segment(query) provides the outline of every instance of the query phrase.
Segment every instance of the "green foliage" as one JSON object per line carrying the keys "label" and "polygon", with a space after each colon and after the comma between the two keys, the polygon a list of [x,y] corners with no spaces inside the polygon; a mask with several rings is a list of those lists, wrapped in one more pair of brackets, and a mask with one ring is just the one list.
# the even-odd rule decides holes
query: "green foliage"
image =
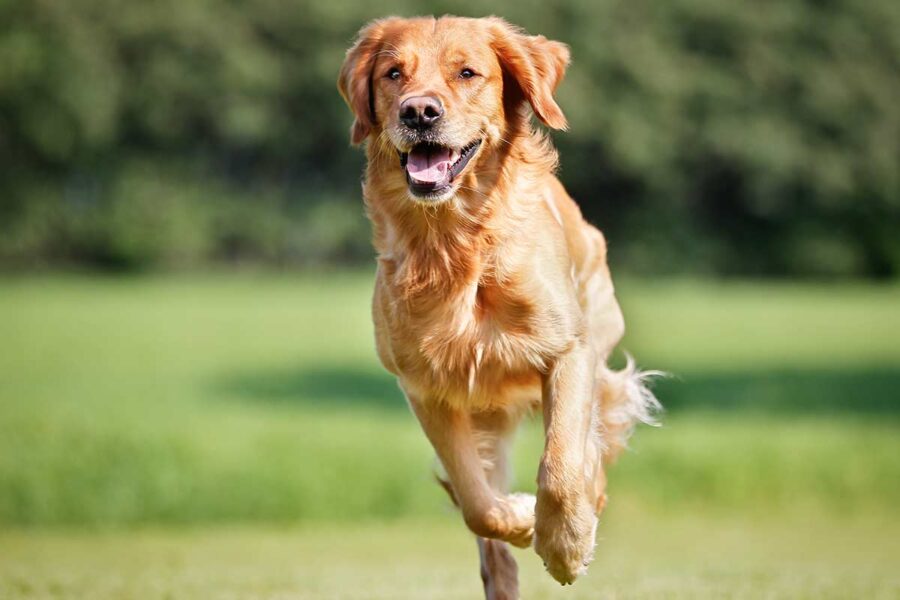
{"label": "green foliage", "polygon": [[900,271],[900,42],[900,7],[891,0],[863,2],[789,0],[776,3],[676,0],[664,3],[575,0],[560,3],[399,1],[361,4],[273,0],[154,2],[121,6],[108,0],[83,0],[76,3],[9,1],[0,6],[0,260],[10,265],[74,262],[127,268],[175,266],[225,260],[294,264],[357,260],[370,256],[357,183],[363,157],[346,145],[349,114],[334,89],[337,68],[356,30],[368,19],[387,14],[495,14],[572,45],[574,63],[559,95],[573,127],[555,138],[562,149],[562,177],[590,217],[612,238],[613,260],[639,271],[888,276]]}
{"label": "green foliage", "polygon": [[[433,454],[392,379],[376,364],[368,306],[371,275],[289,278],[248,275],[242,278],[124,279],[36,278],[0,280],[0,451],[0,526],[109,525],[251,521],[285,522],[434,516],[446,510],[447,500],[430,476]],[[891,513],[900,502],[900,440],[896,434],[900,408],[896,393],[900,381],[896,287],[663,284],[628,282],[622,296],[633,334],[626,344],[644,366],[671,370],[676,377],[658,385],[659,396],[669,409],[661,429],[640,428],[633,440],[633,448],[611,472],[613,503],[656,513],[694,511],[731,515],[794,514],[813,509],[827,515]],[[533,488],[541,443],[541,428],[536,422],[524,431],[517,452],[517,488]],[[761,326],[760,313],[772,324],[790,323],[793,328]],[[777,347],[790,343],[791,355],[778,354]],[[845,312],[832,311],[837,298]]]}

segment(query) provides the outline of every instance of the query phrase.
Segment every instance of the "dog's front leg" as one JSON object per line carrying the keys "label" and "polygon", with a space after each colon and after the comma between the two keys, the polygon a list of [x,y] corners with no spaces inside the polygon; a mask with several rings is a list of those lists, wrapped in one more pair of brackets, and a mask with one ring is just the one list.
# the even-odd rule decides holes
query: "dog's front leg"
{"label": "dog's front leg", "polygon": [[543,410],[545,433],[545,448],[539,469],[534,547],[555,579],[565,585],[573,582],[592,560],[597,519],[586,492],[585,469],[585,451],[595,403],[594,385],[595,354],[585,342],[577,341],[571,349],[559,358],[544,377],[543,390]]}
{"label": "dog's front leg", "polygon": [[492,489],[489,483],[478,452],[470,415],[437,402],[422,401],[410,396],[410,404],[449,477],[455,499],[461,509],[465,522],[472,532],[481,537],[503,540],[520,547],[527,547],[531,543],[534,525],[534,497],[526,494],[502,495]]}

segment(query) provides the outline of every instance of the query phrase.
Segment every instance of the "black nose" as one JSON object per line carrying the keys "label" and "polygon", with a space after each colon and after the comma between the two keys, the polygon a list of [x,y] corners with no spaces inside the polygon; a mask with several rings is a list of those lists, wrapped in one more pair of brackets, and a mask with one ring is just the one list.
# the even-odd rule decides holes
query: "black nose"
{"label": "black nose", "polygon": [[401,103],[399,117],[402,123],[412,129],[419,130],[431,128],[440,119],[444,113],[443,107],[438,99],[430,96],[419,96],[406,99]]}

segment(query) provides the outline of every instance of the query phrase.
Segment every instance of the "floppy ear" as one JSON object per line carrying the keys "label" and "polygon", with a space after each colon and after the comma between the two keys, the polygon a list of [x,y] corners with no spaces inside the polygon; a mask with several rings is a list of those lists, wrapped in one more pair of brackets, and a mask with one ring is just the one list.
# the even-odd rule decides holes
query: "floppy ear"
{"label": "floppy ear", "polygon": [[491,33],[492,45],[505,71],[513,78],[540,121],[553,129],[567,129],[567,121],[561,109],[554,99],[553,94],[563,77],[570,60],[570,52],[565,44],[550,40],[543,36],[530,36],[520,29],[497,17],[491,17],[488,22]]}
{"label": "floppy ear", "polygon": [[368,24],[361,29],[354,44],[347,52],[338,79],[338,90],[354,114],[355,119],[351,129],[351,143],[357,145],[366,139],[375,123],[374,102],[372,87],[372,73],[376,57],[380,48],[385,27],[385,20],[377,20]]}

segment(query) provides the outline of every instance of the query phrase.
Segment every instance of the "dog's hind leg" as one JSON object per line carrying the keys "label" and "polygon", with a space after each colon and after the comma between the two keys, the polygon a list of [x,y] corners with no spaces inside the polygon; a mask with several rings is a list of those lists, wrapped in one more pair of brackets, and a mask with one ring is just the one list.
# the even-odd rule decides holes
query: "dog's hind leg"
{"label": "dog's hind leg", "polygon": [[[471,418],[472,433],[481,467],[490,488],[500,497],[507,497],[509,486],[509,446],[515,426],[519,423],[519,416],[504,411],[473,414]],[[476,536],[479,551],[481,576],[485,592],[485,597],[489,600],[513,600],[519,598],[518,583],[518,567],[507,543],[500,540]],[[438,480],[455,504],[459,505],[452,483],[446,473],[439,472]],[[509,498],[515,498],[526,504],[532,503],[531,496],[517,494]]]}
{"label": "dog's hind leg", "polygon": [[[497,540],[476,536],[480,561],[480,573],[484,588],[486,600],[515,600],[519,598],[518,585],[518,567],[507,543]],[[442,468],[437,474],[437,481],[447,493],[454,505],[458,505],[452,486]]]}
{"label": "dog's hind leg", "polygon": [[[519,422],[520,415],[503,411],[481,413],[473,417],[479,454],[490,485],[499,494],[509,493],[510,477],[509,449],[515,429]],[[515,600],[519,598],[518,579],[518,567],[509,547],[505,542],[479,537],[478,542],[482,578],[486,600]]]}
{"label": "dog's hind leg", "polygon": [[[486,600],[515,600],[519,598],[518,585],[518,567],[507,543],[497,540],[476,536],[480,561],[480,573],[484,588]],[[438,471],[437,476],[438,482],[447,493],[454,505],[458,505],[453,489],[445,473]]]}
{"label": "dog's hind leg", "polygon": [[518,568],[506,542],[479,537],[477,539],[479,551],[481,570],[481,576],[484,587],[486,600],[518,600],[519,596],[518,583]]}

